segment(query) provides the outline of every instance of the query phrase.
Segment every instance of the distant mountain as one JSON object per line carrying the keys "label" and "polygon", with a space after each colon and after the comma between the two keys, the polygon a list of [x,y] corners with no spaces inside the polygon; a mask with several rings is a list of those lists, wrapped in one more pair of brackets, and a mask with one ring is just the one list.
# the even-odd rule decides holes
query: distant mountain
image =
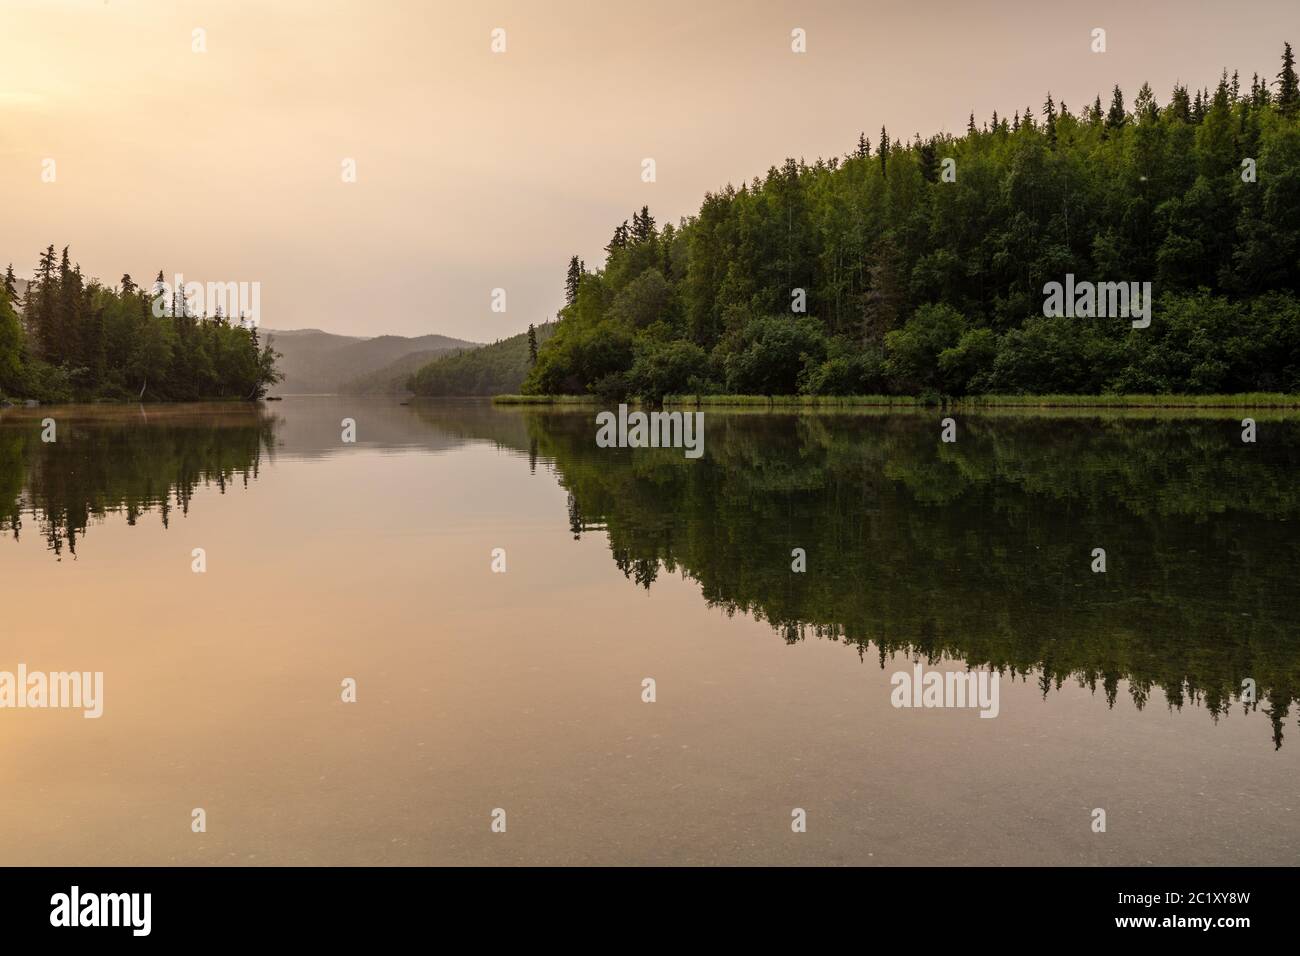
{"label": "distant mountain", "polygon": [[368,338],[337,335],[314,329],[296,330],[278,330],[263,328],[260,335],[283,355],[277,364],[285,379],[273,390],[277,394],[304,394],[339,393],[353,380],[366,377],[414,353],[421,353],[425,360],[447,352],[476,349],[479,344],[440,335],[428,335],[411,338],[390,335]]}
{"label": "distant mountain", "polygon": [[[531,364],[526,332],[472,350],[456,353],[437,358],[417,371],[410,379],[410,389],[419,396],[481,396],[518,393]],[[555,330],[556,322],[540,324],[535,329],[538,344],[545,342]]]}
{"label": "distant mountain", "polygon": [[340,393],[354,395],[406,395],[411,393],[408,382],[412,374],[435,359],[451,354],[459,354],[459,349],[450,353],[444,350],[435,349],[412,352],[381,368],[346,382],[339,389]]}

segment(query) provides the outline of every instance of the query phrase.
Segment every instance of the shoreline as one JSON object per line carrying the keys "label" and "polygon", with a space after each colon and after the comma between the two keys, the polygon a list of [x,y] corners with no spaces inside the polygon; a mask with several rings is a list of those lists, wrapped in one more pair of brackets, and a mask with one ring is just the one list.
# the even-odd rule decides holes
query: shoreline
{"label": "shoreline", "polygon": [[[1233,395],[992,395],[927,400],[916,396],[886,396],[880,395],[844,396],[668,395],[661,402],[663,407],[707,407],[798,408],[802,409],[868,407],[919,409],[929,407],[964,409],[997,408],[1154,408],[1167,409],[1300,408],[1300,396],[1281,393],[1244,393]],[[491,397],[494,405],[599,405],[603,400],[595,396],[573,395],[499,395]],[[626,404],[650,405],[645,401],[625,400]]]}

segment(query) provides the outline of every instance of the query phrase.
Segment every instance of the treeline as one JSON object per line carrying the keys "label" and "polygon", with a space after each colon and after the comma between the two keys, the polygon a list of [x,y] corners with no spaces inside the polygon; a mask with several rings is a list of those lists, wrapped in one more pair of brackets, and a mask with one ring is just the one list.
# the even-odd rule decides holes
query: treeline
{"label": "treeline", "polygon": [[439,357],[421,368],[408,379],[407,387],[418,396],[434,397],[461,396],[487,396],[508,393],[518,393],[538,356],[540,346],[548,340],[556,328],[556,323],[544,323],[539,326],[530,326],[528,331],[484,346]]}
{"label": "treeline", "polygon": [[[852,154],[808,164],[790,159],[754,181],[707,195],[697,215],[659,227],[646,206],[614,230],[603,269],[590,272],[576,256],[570,262],[562,320],[523,386],[536,394],[593,392],[609,397],[728,392],[740,394],[1215,393],[1300,390],[1300,95],[1291,47],[1287,43],[1276,80],[1223,75],[1214,90],[1177,86],[1163,105],[1145,83],[1130,105],[1119,88],[1076,111],[1055,99],[977,124],[972,113],[965,135],[896,141],[883,128],[875,145],[863,134]],[[1069,274],[1093,282],[1150,282],[1155,299],[1150,328],[1134,328],[1123,318],[1049,318],[1044,315],[1044,286]]]}
{"label": "treeline", "polygon": [[278,379],[273,349],[260,343],[256,329],[221,315],[192,315],[182,294],[174,295],[156,317],[152,303],[164,288],[161,270],[151,291],[137,285],[127,273],[116,289],[84,277],[79,265],[71,265],[67,246],[58,257],[52,244],[42,253],[34,276],[20,300],[12,264],[7,268],[0,292],[0,396],[48,401],[140,399],[162,401],[261,397]]}

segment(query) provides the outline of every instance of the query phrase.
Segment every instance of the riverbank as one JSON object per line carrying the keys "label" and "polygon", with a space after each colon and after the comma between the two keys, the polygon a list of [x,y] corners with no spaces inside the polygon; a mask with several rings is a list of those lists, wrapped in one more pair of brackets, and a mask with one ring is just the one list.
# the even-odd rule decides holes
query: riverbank
{"label": "riverbank", "polygon": [[[842,396],[666,395],[662,404],[666,407],[836,408],[865,406],[911,408],[934,406],[963,408],[1300,408],[1300,396],[1280,393],[1244,393],[1233,395],[985,395],[940,399],[932,397],[872,395]],[[596,405],[602,402],[597,396],[574,395],[499,395],[492,398],[493,403],[503,405]]]}
{"label": "riverbank", "polygon": [[179,400],[164,399],[100,398],[81,398],[75,397],[65,400],[39,400],[0,396],[0,410],[20,408],[59,407],[73,405],[131,406],[143,405],[154,406],[189,404],[255,404],[261,402],[270,402],[283,401],[281,396],[264,396],[260,398],[243,398],[231,396],[219,397],[207,397]]}

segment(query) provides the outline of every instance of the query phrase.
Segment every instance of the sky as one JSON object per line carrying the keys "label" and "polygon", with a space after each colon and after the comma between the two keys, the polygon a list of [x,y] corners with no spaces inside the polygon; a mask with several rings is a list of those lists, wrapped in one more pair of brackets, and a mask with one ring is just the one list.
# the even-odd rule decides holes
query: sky
{"label": "sky", "polygon": [[[865,129],[874,145],[884,124],[893,138],[965,130],[967,118],[1041,107],[1048,91],[1075,111],[1118,83],[1129,101],[1146,79],[1163,105],[1175,81],[1211,87],[1224,69],[1275,76],[1284,39],[1300,47],[1300,5],[1293,0],[1062,3],[962,0],[915,2],[713,0],[484,2],[475,0],[0,0],[0,260],[28,278],[46,245],[66,246],[86,273],[112,285],[126,272],[146,282],[161,269],[191,281],[260,282],[261,325],[361,335],[437,333],[490,342],[552,318],[563,303],[564,269],[574,253],[598,269],[614,227],[646,204],[661,225],[695,213],[705,192],[760,176],[786,158],[843,155]],[[1106,30],[1106,52],[1092,52],[1094,28]],[[791,50],[794,29],[805,31],[806,53]],[[492,311],[494,289],[505,289],[505,312]],[[504,30],[505,51],[491,49],[496,29]],[[646,158],[655,162],[655,180],[642,181]],[[348,160],[355,162],[355,182],[344,181]]]}

